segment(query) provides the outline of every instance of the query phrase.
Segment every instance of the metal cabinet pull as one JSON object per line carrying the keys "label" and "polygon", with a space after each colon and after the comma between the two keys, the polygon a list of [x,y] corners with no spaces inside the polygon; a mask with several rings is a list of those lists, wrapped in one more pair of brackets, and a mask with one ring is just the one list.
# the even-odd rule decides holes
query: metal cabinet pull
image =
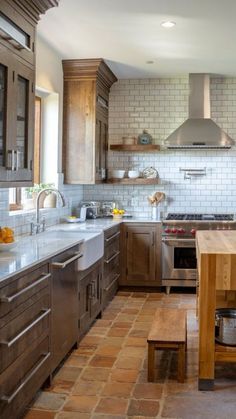
{"label": "metal cabinet pull", "polygon": [[105,239],[106,242],[109,242],[116,237],[120,235],[120,232],[118,232],[108,238]]}
{"label": "metal cabinet pull", "polygon": [[120,254],[120,251],[117,251],[114,255],[113,253],[113,257],[112,255],[109,259],[103,261],[108,264]]}
{"label": "metal cabinet pull", "polygon": [[39,322],[51,312],[51,309],[42,309],[43,313],[39,316],[38,316],[36,320],[35,320],[28,326],[16,336],[10,341],[0,341],[0,345],[3,345],[8,347],[9,348],[18,340]]}
{"label": "metal cabinet pull", "polygon": [[28,375],[21,383],[13,393],[9,396],[3,395],[0,397],[0,401],[10,404],[18,394],[26,385],[36,373],[42,366],[50,356],[52,354],[49,352],[45,354],[42,354],[44,357]]}
{"label": "metal cabinet pull", "polygon": [[112,289],[113,284],[117,281],[120,276],[120,274],[116,274],[116,275],[111,283],[110,285],[109,283],[109,286],[105,288],[105,290],[107,293],[110,289],[111,287]]}
{"label": "metal cabinet pull", "polygon": [[7,152],[7,170],[14,171],[15,169],[15,151],[11,149],[10,148]]}
{"label": "metal cabinet pull", "polygon": [[60,269],[63,269],[71,263],[76,260],[82,257],[84,255],[80,252],[76,252],[73,256],[64,262],[53,262],[51,265],[52,267]]}
{"label": "metal cabinet pull", "polygon": [[91,282],[88,286],[88,298],[91,299],[93,298],[93,288]]}
{"label": "metal cabinet pull", "polygon": [[48,279],[51,275],[51,273],[47,274],[42,274],[43,276],[36,281],[31,284],[23,289],[17,293],[13,295],[8,297],[9,296],[4,296],[0,297],[0,302],[9,303],[10,303],[19,297],[23,294],[36,286],[41,283]]}

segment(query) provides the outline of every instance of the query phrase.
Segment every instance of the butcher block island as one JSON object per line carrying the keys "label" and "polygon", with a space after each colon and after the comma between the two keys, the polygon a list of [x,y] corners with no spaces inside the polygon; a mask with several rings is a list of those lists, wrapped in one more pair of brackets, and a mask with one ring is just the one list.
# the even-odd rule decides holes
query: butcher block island
{"label": "butcher block island", "polygon": [[199,287],[198,294],[199,334],[199,390],[212,390],[214,387],[214,378],[215,362],[236,362],[236,347],[223,345],[215,343],[215,310],[218,308],[236,308],[236,231],[220,230],[218,231],[198,231],[196,237],[197,265],[198,263]]}

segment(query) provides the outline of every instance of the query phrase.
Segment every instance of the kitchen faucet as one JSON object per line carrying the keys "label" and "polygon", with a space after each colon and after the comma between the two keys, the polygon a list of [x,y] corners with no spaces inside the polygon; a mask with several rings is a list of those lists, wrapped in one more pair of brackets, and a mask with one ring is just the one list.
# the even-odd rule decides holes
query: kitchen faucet
{"label": "kitchen faucet", "polygon": [[31,222],[31,235],[40,233],[41,231],[45,231],[45,218],[42,219],[42,223],[40,223],[40,219],[39,204],[40,197],[44,192],[49,191],[55,193],[59,196],[60,196],[62,203],[62,207],[64,207],[66,206],[66,202],[64,197],[60,191],[58,189],[54,188],[44,188],[46,189],[42,189],[38,194],[36,200],[36,222]]}

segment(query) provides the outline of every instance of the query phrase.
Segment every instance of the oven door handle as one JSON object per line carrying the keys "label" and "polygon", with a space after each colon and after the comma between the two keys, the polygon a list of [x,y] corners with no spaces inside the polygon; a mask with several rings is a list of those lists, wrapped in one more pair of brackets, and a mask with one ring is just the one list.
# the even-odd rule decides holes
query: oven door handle
{"label": "oven door handle", "polygon": [[168,246],[182,247],[183,246],[191,246],[195,247],[195,239],[178,239],[162,238],[162,243]]}

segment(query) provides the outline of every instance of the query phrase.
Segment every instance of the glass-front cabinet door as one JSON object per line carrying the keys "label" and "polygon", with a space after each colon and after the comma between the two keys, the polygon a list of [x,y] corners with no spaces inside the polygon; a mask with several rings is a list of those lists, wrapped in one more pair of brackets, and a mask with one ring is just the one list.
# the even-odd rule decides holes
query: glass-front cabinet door
{"label": "glass-front cabinet door", "polygon": [[33,177],[32,169],[33,163],[34,125],[34,71],[30,68],[13,59],[6,59],[0,47],[0,186],[18,186],[23,186],[32,181]]}
{"label": "glass-front cabinet door", "polygon": [[6,130],[6,125],[7,103],[7,81],[8,69],[5,65],[1,64],[0,65],[0,179],[6,181],[7,179],[6,165],[7,165],[6,159],[7,157]]}
{"label": "glass-front cabinet door", "polygon": [[16,132],[15,155],[15,171],[18,179],[22,181],[29,181],[32,179],[33,153],[33,135],[34,129],[33,125],[34,117],[34,73],[26,67],[21,66],[18,70],[16,81]]}

